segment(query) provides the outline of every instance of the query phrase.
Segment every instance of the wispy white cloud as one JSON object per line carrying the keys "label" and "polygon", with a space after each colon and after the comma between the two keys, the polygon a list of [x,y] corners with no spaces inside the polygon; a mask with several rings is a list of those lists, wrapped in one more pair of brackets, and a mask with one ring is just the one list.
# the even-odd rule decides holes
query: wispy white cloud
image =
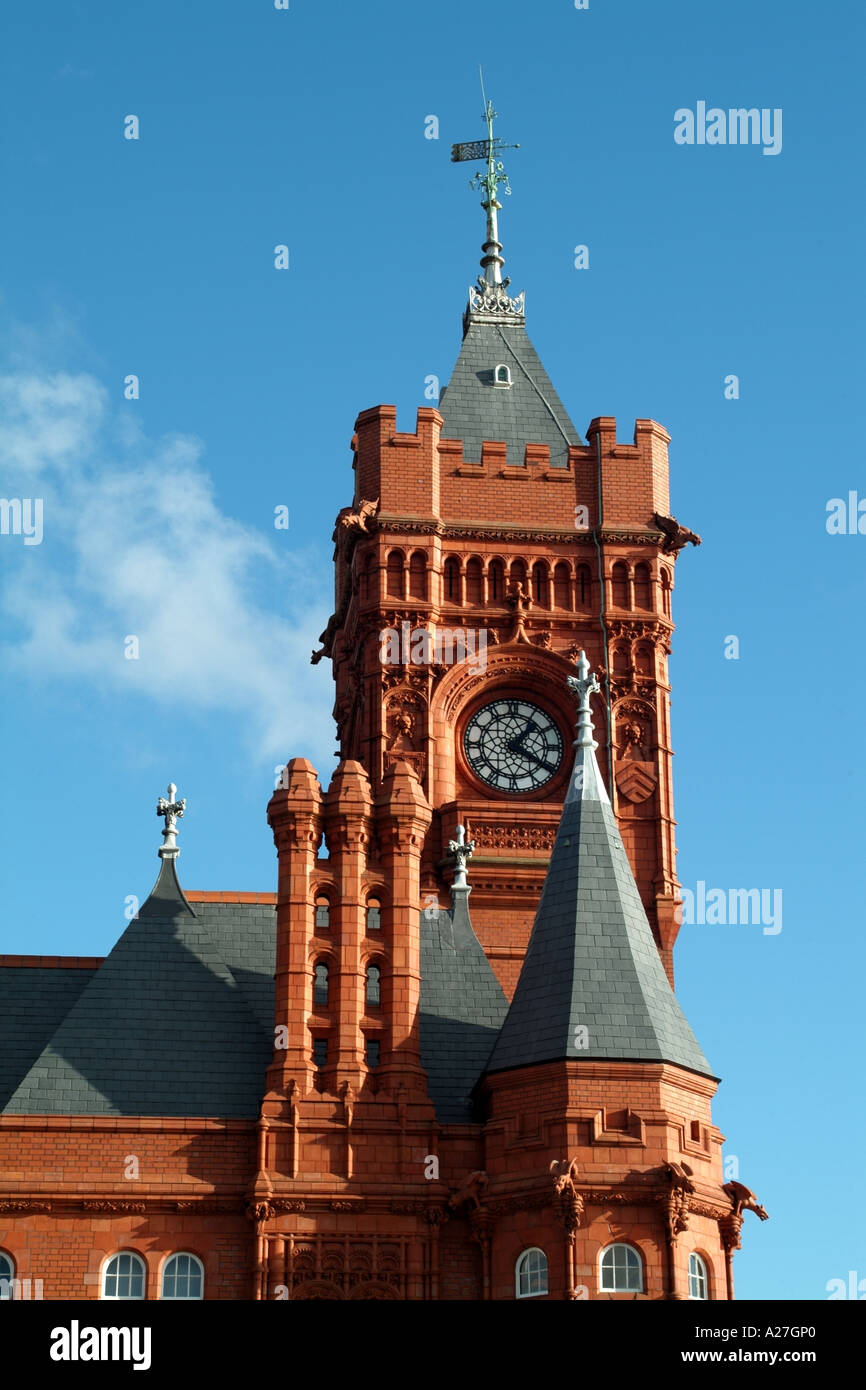
{"label": "wispy white cloud", "polygon": [[[4,493],[44,497],[44,543],[36,549],[5,545],[7,577],[1,602],[17,633],[6,652],[7,665],[22,675],[88,684],[103,695],[133,691],[168,708],[225,711],[239,718],[259,756],[281,760],[306,747],[327,750],[333,737],[319,668],[311,668],[309,658],[329,611],[330,578],[321,552],[288,550],[286,534],[258,531],[228,516],[218,506],[199,440],[179,434],[154,440],[110,411],[107,393],[92,375],[22,371],[0,375],[0,451]],[[126,659],[124,639],[138,638],[138,660]]]}

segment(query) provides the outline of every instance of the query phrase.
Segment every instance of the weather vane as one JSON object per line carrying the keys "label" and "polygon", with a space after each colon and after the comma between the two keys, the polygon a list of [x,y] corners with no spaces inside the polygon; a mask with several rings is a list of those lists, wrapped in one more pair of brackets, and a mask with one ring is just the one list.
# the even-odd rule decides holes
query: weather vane
{"label": "weather vane", "polygon": [[510,279],[502,277],[501,270],[504,260],[498,230],[498,212],[502,206],[498,197],[500,186],[507,195],[511,190],[501,156],[506,149],[519,149],[519,145],[506,143],[494,135],[493,124],[498,115],[484,90],[483,75],[479,67],[485,120],[488,134],[486,139],[453,144],[451,154],[451,162],[486,161],[486,171],[479,170],[470,182],[470,188],[483,190],[482,205],[486,213],[487,231],[481,263],[485,274],[478,277],[479,291],[470,291],[470,308],[512,313],[523,313],[523,296],[511,301],[503,292],[510,283]]}

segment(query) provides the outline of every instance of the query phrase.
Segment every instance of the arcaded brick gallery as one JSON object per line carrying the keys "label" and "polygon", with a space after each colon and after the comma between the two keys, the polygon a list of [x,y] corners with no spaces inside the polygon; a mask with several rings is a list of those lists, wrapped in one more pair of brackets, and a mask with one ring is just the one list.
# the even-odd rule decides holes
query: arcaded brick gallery
{"label": "arcaded brick gallery", "polygon": [[498,235],[495,167],[491,158],[482,274],[465,310],[462,349],[438,408],[419,409],[415,433],[397,433],[394,407],[365,409],[354,426],[354,493],[334,529],[335,608],[313,660],[332,660],[340,760],[326,790],[307,759],[291,759],[266,811],[278,854],[277,894],[182,890],[176,869],[183,803],[169,787],[157,885],[105,960],[0,956],[0,1295],[52,1299],[729,1299],[745,1209],[767,1215],[743,1184],[724,1181],[711,1103],[718,1082],[673,994],[678,911],[668,676],[675,560],[692,535],[669,514],[667,432],[652,420],[637,420],[632,444],[619,443],[614,419],[595,418],[582,441],[526,334],[523,296],[509,297]]}

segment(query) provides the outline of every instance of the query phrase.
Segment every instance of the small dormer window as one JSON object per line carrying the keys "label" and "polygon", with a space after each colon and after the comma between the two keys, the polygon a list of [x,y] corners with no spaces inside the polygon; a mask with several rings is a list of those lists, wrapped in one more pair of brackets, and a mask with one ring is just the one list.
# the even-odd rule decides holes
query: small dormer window
{"label": "small dormer window", "polygon": [[512,386],[512,380],[510,367],[506,364],[497,364],[494,370],[494,386],[507,388]]}

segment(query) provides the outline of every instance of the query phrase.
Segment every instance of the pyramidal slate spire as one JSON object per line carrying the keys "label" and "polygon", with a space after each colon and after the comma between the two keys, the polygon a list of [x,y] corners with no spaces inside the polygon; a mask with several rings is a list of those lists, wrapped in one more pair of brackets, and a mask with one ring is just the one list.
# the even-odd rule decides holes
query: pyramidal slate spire
{"label": "pyramidal slate spire", "polygon": [[439,409],[444,419],[443,437],[463,440],[465,460],[480,461],[483,440],[506,443],[508,465],[523,465],[526,443],[548,445],[552,467],[567,467],[569,447],[583,441],[564,408],[525,330],[525,292],[511,298],[508,293],[509,277],[502,278],[503,258],[498,226],[499,190],[511,192],[500,154],[511,147],[492,134],[496,113],[488,100],[485,110],[488,138],[452,146],[452,162],[483,161],[487,168],[475,175],[470,186],[481,189],[486,221],[486,235],[477,286],[470,288],[468,304],[463,317],[463,344],[449,382],[440,395]]}
{"label": "pyramidal slate spire", "polygon": [[577,677],[567,678],[579,701],[574,767],[538,909],[514,997],[486,1068],[490,1073],[558,1060],[605,1059],[639,1062],[664,1061],[707,1076],[714,1075],[669,985],[634,879],[596,759],[589,696],[600,689],[581,650]]}

